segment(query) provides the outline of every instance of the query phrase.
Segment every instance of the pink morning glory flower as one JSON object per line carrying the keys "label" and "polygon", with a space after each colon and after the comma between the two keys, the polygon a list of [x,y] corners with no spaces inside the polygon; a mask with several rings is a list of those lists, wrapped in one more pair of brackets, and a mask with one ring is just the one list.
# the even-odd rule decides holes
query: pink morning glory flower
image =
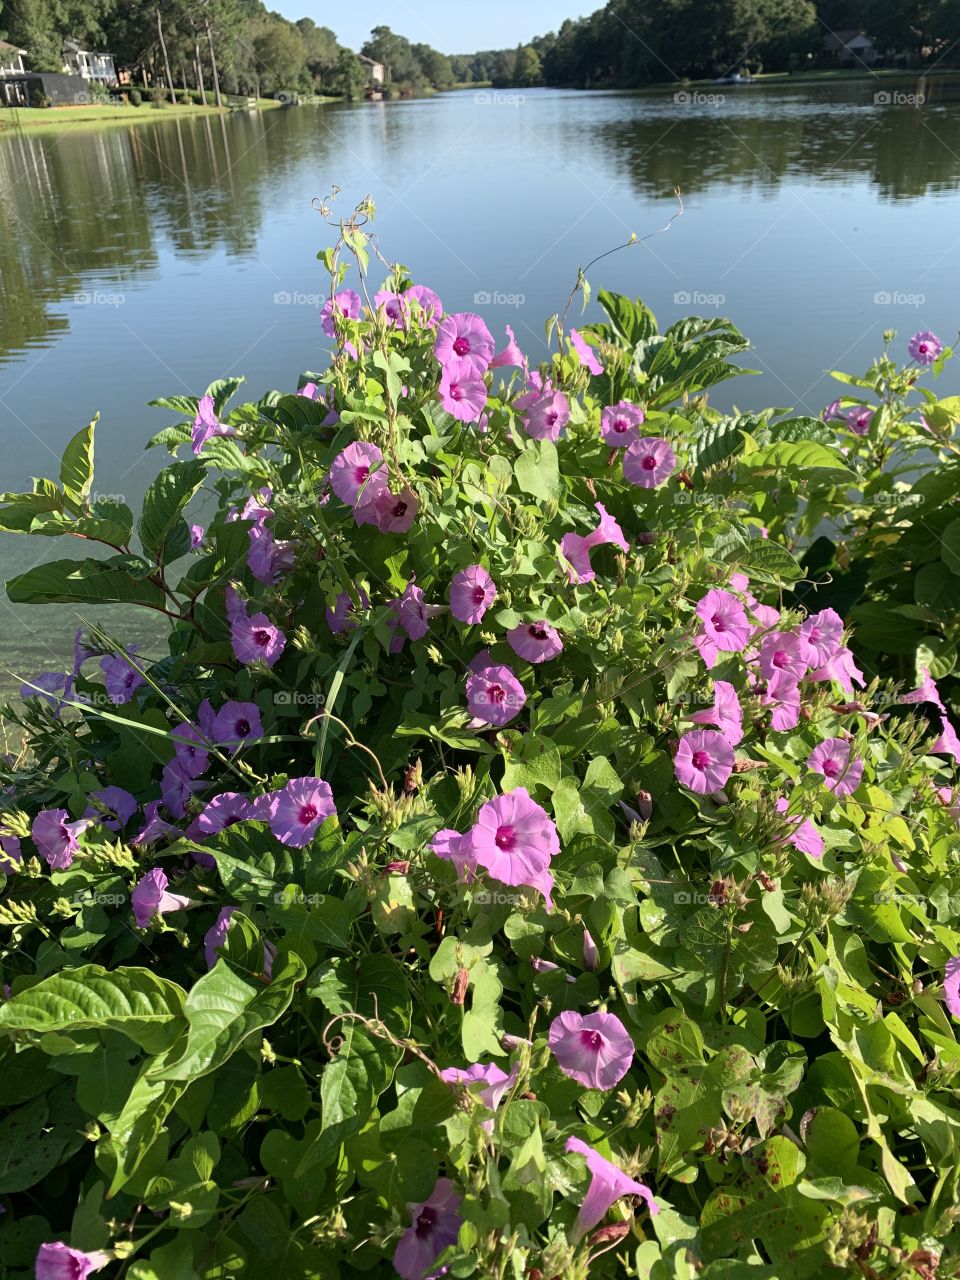
{"label": "pink morning glory flower", "polygon": [[205,529],[200,524],[192,524],[189,526],[190,532],[190,546],[191,550],[203,550],[205,546]]}
{"label": "pink morning glory flower", "polygon": [[214,924],[206,932],[203,939],[205,958],[208,970],[212,969],[218,957],[218,951],[225,943],[232,916],[236,909],[232,906],[226,906],[221,909]]}
{"label": "pink morning glory flower", "polygon": [[429,1198],[421,1204],[408,1204],[412,1225],[404,1232],[393,1255],[393,1267],[403,1280],[426,1280],[436,1259],[448,1248],[456,1243],[463,1220],[458,1211],[463,1200],[450,1179],[440,1178]]}
{"label": "pink morning glory flower", "polygon": [[571,348],[577,355],[580,361],[592,375],[597,376],[603,373],[604,367],[590,345],[586,341],[577,329],[570,329],[568,336],[569,344]]}
{"label": "pink morning glory flower", "polygon": [[570,1136],[565,1145],[565,1150],[582,1156],[586,1159],[587,1168],[591,1175],[591,1183],[578,1215],[572,1235],[574,1243],[604,1219],[611,1206],[625,1196],[638,1196],[644,1200],[652,1217],[661,1212],[652,1193],[644,1184],[631,1179],[613,1164],[580,1139]]}
{"label": "pink morning glory flower", "polygon": [[[784,837],[787,843],[814,858],[822,858],[824,850],[824,841],[813,822],[797,814],[786,818],[786,825],[791,829],[789,834]],[[776,811],[781,814],[786,814],[789,808],[789,801],[781,796],[776,802]]]}
{"label": "pink morning glory flower", "polygon": [[161,776],[161,795],[163,804],[173,818],[178,819],[185,817],[187,804],[194,792],[203,789],[206,784],[201,781],[189,778],[175,760],[164,766]]}
{"label": "pink morning glory flower", "polygon": [[444,829],[437,832],[428,844],[432,852],[438,857],[453,864],[460,880],[466,883],[472,883],[476,876],[477,865],[471,849],[469,837],[450,829]]}
{"label": "pink morning glory flower", "polygon": [[927,668],[920,667],[921,683],[917,689],[902,695],[899,699],[900,703],[908,705],[915,705],[929,702],[936,706],[942,715],[947,712],[936,684]]}
{"label": "pink morning glory flower", "polygon": [[411,640],[420,640],[428,634],[430,619],[443,611],[443,606],[426,605],[423,590],[411,579],[406,588],[402,597],[390,603],[397,616],[399,625]]}
{"label": "pink morning glory flower", "polygon": [[525,705],[526,697],[523,687],[508,666],[496,664],[468,674],[466,685],[468,707],[475,721],[501,728],[515,718]]}
{"label": "pink morning glory flower", "polygon": [[551,857],[560,852],[560,845],[556,827],[543,808],[533,800],[525,788],[519,787],[481,805],[475,824],[465,838],[470,855],[476,864],[502,883],[513,886],[529,886],[541,892],[549,906],[553,879],[548,870]]}
{"label": "pink morning glory flower", "polygon": [[155,800],[144,804],[144,824],[142,828],[129,842],[131,846],[148,845],[155,843],[165,836],[179,834],[176,828],[159,816],[162,801]]}
{"label": "pink morning glory flower", "polygon": [[381,533],[407,533],[412,526],[419,510],[419,500],[413,490],[406,486],[400,495],[395,495],[385,488],[376,494],[373,505],[377,527]]}
{"label": "pink morning glory flower", "polygon": [[369,500],[380,490],[387,487],[386,471],[381,466],[383,459],[382,451],[374,444],[362,441],[353,441],[332,462],[329,472],[330,485],[337,497],[348,506],[355,507],[362,496]]}
{"label": "pink morning glory flower", "polygon": [[[696,613],[703,625],[702,639],[704,643],[699,648],[708,666],[713,666],[716,652],[739,652],[745,648],[753,631],[742,603],[732,593],[719,589],[712,589],[696,604]],[[708,654],[713,654],[713,661],[708,660]]]}
{"label": "pink morning glory flower", "polygon": [[427,286],[419,285],[414,285],[405,292],[404,297],[408,305],[416,303],[423,323],[430,327],[435,327],[443,315],[443,306],[437,294]]}
{"label": "pink morning glory flower", "polygon": [[955,791],[948,787],[942,787],[937,790],[938,797],[952,818],[960,825],[960,787]]}
{"label": "pink morning glory flower", "polygon": [[323,779],[311,776],[290,779],[284,787],[260,797],[254,804],[257,818],[268,822],[273,835],[285,845],[294,848],[302,848],[311,841],[322,823],[336,812],[331,789]]}
{"label": "pink morning glory flower", "polygon": [[[495,1113],[504,1095],[516,1083],[518,1071],[516,1064],[508,1074],[495,1064],[482,1065],[476,1062],[466,1069],[456,1068],[448,1068],[441,1071],[440,1076],[445,1083],[465,1085],[473,1095],[477,1097],[488,1111]],[[493,1133],[494,1121],[491,1117],[482,1122],[482,1128],[489,1133]]]}
{"label": "pink morning glory flower", "polygon": [[912,336],[908,344],[908,351],[912,359],[924,366],[932,365],[944,351],[944,345],[937,335],[929,331],[922,331]]}
{"label": "pink morning glory flower", "polygon": [[262,738],[264,734],[259,709],[254,702],[230,700],[223,705],[213,718],[209,728],[208,738],[221,745],[238,746]]}
{"label": "pink morning glory flower", "polygon": [[83,816],[92,820],[117,832],[127,825],[137,811],[137,803],[133,795],[122,787],[112,786],[90,792],[89,799],[94,802],[86,808]]}
{"label": "pink morning glory flower", "polygon": [[104,681],[108,696],[115,705],[122,705],[130,701],[138,688],[145,683],[145,679],[135,663],[129,660],[136,652],[136,646],[130,646],[126,652],[128,657],[117,655],[102,657],[100,666],[104,674]]}
{"label": "pink morning glory flower", "polygon": [[946,716],[941,716],[941,734],[930,748],[931,754],[946,754],[952,756],[954,760],[960,763],[960,738]]}
{"label": "pink morning glory flower", "polygon": [[[348,592],[340,592],[337,597],[334,608],[327,607],[324,612],[329,628],[333,634],[341,634],[349,630],[355,629],[359,624],[354,620],[353,615],[356,611],[356,605]],[[367,610],[370,606],[369,598],[363,588],[357,587],[357,591],[362,609]]]}
{"label": "pink morning glory flower", "polygon": [[524,429],[528,435],[535,439],[557,441],[570,419],[570,407],[568,398],[560,391],[550,391],[538,396],[529,407],[523,422]]}
{"label": "pink morning glory flower", "polygon": [[776,673],[768,682],[767,687],[761,698],[762,705],[773,708],[771,719],[771,727],[778,732],[788,731],[796,727],[799,721],[801,705],[799,683],[791,673],[785,671]]}
{"label": "pink morning glory flower", "polygon": [[174,742],[175,758],[182,773],[189,778],[199,778],[206,772],[209,762],[209,753],[201,736],[193,726],[187,722],[182,722],[171,729],[171,736]]}
{"label": "pink morning glory flower", "polygon": [[507,346],[493,357],[490,365],[491,369],[503,367],[526,367],[526,360],[516,341],[513,329],[508,324],[505,328],[508,338]]}
{"label": "pink morning glory flower", "polygon": [[584,965],[587,971],[592,972],[597,972],[599,968],[600,957],[597,945],[590,932],[585,928],[583,932],[583,955]]}
{"label": "pink morning glory flower", "polygon": [[252,616],[235,619],[231,626],[231,641],[234,654],[238,661],[247,666],[261,660],[271,668],[282,654],[285,647],[285,634],[281,629],[272,624],[265,613],[260,612]]}
{"label": "pink morning glory flower", "polygon": [[70,821],[68,812],[63,809],[46,809],[38,812],[31,825],[31,836],[39,854],[53,870],[63,870],[71,866],[75,854],[79,849],[79,836],[92,824],[89,819]]}
{"label": "pink morning glory flower", "polygon": [[694,723],[716,725],[730,746],[737,746],[744,738],[742,709],[736,689],[731,683],[720,680],[714,680],[714,703],[710,709],[694,713],[689,717]]}
{"label": "pink morning glory flower", "polygon": [[471,423],[478,421],[486,406],[488,391],[486,384],[482,376],[470,374],[454,374],[444,369],[439,388],[439,397],[443,409],[459,421]]}
{"label": "pink morning glory flower", "polygon": [[801,637],[791,632],[776,632],[766,635],[761,644],[759,662],[761,672],[768,681],[779,675],[788,674],[795,680],[800,680],[809,668],[808,658],[812,651],[810,646],[803,642]]}
{"label": "pink morning glory flower", "polygon": [[857,666],[852,653],[847,647],[841,647],[829,662],[808,674],[807,679],[812,682],[833,681],[840,684],[847,694],[852,694],[854,682],[862,688],[865,683],[864,674]]}
{"label": "pink morning glory flower", "polygon": [[327,299],[321,311],[320,317],[323,333],[332,338],[337,338],[335,319],[343,319],[354,320],[359,319],[362,308],[362,299],[356,291],[347,288],[335,294],[332,299]]}
{"label": "pink morning glory flower", "polygon": [[821,418],[825,423],[834,420],[844,418],[845,414],[842,408],[840,399],[838,398],[825,407],[821,413]]}
{"label": "pink morning glory flower", "polygon": [[4,831],[0,831],[0,875],[6,876],[15,873],[19,868],[22,862],[21,842],[17,837]]}
{"label": "pink morning glory flower", "polygon": [[266,585],[274,585],[293,568],[295,557],[295,543],[276,539],[270,530],[262,524],[257,524],[248,531],[249,545],[247,556],[247,565],[254,577]]}
{"label": "pink morning glory flower", "polygon": [[946,965],[943,985],[945,1002],[950,1013],[955,1017],[960,1018],[960,956],[954,956],[948,960]]}
{"label": "pink morning glory flower", "polygon": [[864,767],[862,758],[851,758],[852,750],[851,743],[844,739],[836,737],[825,740],[812,750],[806,761],[808,769],[823,776],[826,788],[838,796],[851,795],[860,784]]}
{"label": "pink morning glory flower", "polygon": [[583,1016],[576,1011],[561,1012],[552,1022],[548,1034],[548,1045],[562,1072],[587,1088],[608,1091],[615,1087],[630,1070],[635,1050],[634,1042],[617,1015],[602,1011]]}
{"label": "pink morning glory flower", "polygon": [[155,916],[174,912],[190,906],[192,902],[188,897],[167,892],[168,878],[162,870],[156,868],[145,874],[136,884],[131,895],[131,904],[138,929],[146,928]]}
{"label": "pink morning glory flower", "polygon": [[709,795],[721,790],[731,775],[735,758],[733,749],[722,733],[711,730],[694,730],[686,733],[681,737],[674,760],[674,772],[680,784],[701,795]]}
{"label": "pink morning glory flower", "polygon": [[[637,405],[623,400],[615,405],[606,407],[601,412],[601,434],[604,441],[612,448],[626,447],[632,444],[640,442],[642,438],[639,428],[645,420],[645,412]],[[649,483],[643,487],[653,487]]]}
{"label": "pink morning glory flower", "polygon": [[623,475],[628,482],[646,489],[657,487],[666,481],[676,468],[676,456],[668,442],[659,438],[641,438],[628,446],[623,457]]}
{"label": "pink morning glory flower", "polygon": [[35,1260],[35,1280],[85,1280],[88,1275],[103,1268],[111,1259],[111,1255],[105,1251],[84,1252],[59,1242],[41,1244]]}
{"label": "pink morning glory flower", "polygon": [[452,579],[449,596],[451,613],[456,620],[467,625],[479,624],[487,610],[497,597],[497,588],[490,574],[481,565],[471,565],[457,573]]}
{"label": "pink morning glory flower", "polygon": [[213,437],[229,437],[237,435],[232,427],[220,423],[217,417],[212,396],[206,395],[199,400],[198,411],[191,430],[192,448],[195,455],[199,455],[205,443]]}
{"label": "pink morning glory flower", "polygon": [[495,342],[488,328],[480,316],[472,313],[455,313],[444,317],[439,326],[434,352],[448,377],[456,380],[482,377],[490,365],[495,351]]}
{"label": "pink morning glory flower", "polygon": [[186,834],[190,839],[198,839],[204,836],[214,835],[241,822],[255,820],[257,815],[248,797],[240,793],[225,792],[211,799],[188,827]]}
{"label": "pink morning glory flower", "polygon": [[864,436],[868,434],[875,414],[874,410],[868,407],[854,405],[843,415],[848,426],[857,436]]}
{"label": "pink morning glory flower", "polygon": [[523,623],[507,632],[507,641],[518,656],[534,664],[545,662],[557,656],[563,649],[562,641],[558,632],[543,619],[533,623]]}
{"label": "pink morning glory flower", "polygon": [[625,553],[629,551],[629,545],[616,519],[607,512],[603,504],[597,503],[596,508],[600,517],[598,527],[591,534],[584,536],[573,533],[565,534],[560,544],[560,553],[568,563],[567,572],[569,581],[574,584],[590,582],[596,576],[590,561],[590,553],[594,547],[609,544],[615,545]]}
{"label": "pink morning glory flower", "polygon": [[307,381],[304,385],[297,390],[296,394],[301,397],[312,400],[316,400],[321,397],[318,385],[312,381]]}
{"label": "pink morning glory flower", "polygon": [[375,294],[374,301],[376,308],[382,309],[394,327],[404,329],[407,312],[407,305],[402,294],[387,290],[380,290]]}
{"label": "pink morning glory flower", "polygon": [[810,665],[817,668],[824,666],[835,656],[841,647],[844,626],[841,618],[833,609],[827,608],[809,616],[800,626],[799,633],[804,642],[813,648],[814,655]]}

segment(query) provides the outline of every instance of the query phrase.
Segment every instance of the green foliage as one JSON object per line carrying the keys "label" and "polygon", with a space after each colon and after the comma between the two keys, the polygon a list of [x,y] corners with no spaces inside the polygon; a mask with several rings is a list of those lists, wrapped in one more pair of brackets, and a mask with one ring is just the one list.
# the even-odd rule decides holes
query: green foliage
{"label": "green foliage", "polygon": [[[103,558],[42,562],[7,585],[15,602],[144,605],[168,626],[166,651],[123,684],[125,643],[88,624],[73,668],[6,712],[25,740],[22,757],[1,763],[0,1064],[5,1092],[0,1128],[0,1270],[24,1280],[44,1242],[105,1255],[104,1272],[141,1280],[391,1275],[395,1249],[406,1274],[799,1280],[836,1275],[926,1280],[958,1271],[960,871],[956,756],[936,736],[956,721],[960,565],[956,404],[889,349],[823,421],[776,409],[726,415],[711,407],[708,389],[739,373],[749,343],[728,319],[688,318],[663,332],[642,302],[601,291],[602,318],[581,331],[604,368],[591,376],[560,329],[538,376],[570,410],[562,430],[537,430],[533,370],[488,373],[483,423],[458,419],[422,312],[338,318],[332,367],[303,377],[320,391],[233,405],[238,378],[207,388],[222,434],[190,449],[201,396],[156,400],[175,419],[153,441],[175,455],[150,487],[137,518],[123,504],[93,501],[94,424],[70,440],[58,477],[0,501],[0,528],[22,536],[100,541]],[[525,794],[556,839],[540,872],[479,860],[484,839],[455,840]],[[624,1066],[617,1079],[578,1077],[555,1051],[558,1018],[617,1018]],[[722,780],[697,790],[681,761],[726,686],[744,713]],[[670,445],[674,463],[637,482],[601,430],[604,411],[622,401],[644,413],[643,438]],[[342,223],[326,261],[338,288],[366,271],[370,204]],[[453,1229],[414,1273],[403,1254],[434,1235],[421,1207],[446,1178],[459,1201]],[[828,625],[836,609],[836,645],[803,657],[795,715],[770,669]],[[573,1137],[632,1181],[584,1224],[591,1180]],[[469,690],[487,667],[509,667],[525,698],[502,720]],[[739,648],[708,650],[712,591],[750,618]],[[481,566],[498,593],[473,623],[450,594],[456,574]],[[343,450],[357,442],[379,449],[351,504],[342,500]],[[830,788],[812,753],[830,742],[848,748],[859,774]],[[243,653],[243,617],[285,641],[269,665]],[[524,656],[522,640],[552,627],[563,645],[542,662]],[[498,1097],[440,1074],[475,1067],[501,1082]],[[839,413],[869,400],[878,410],[862,436]],[[329,783],[335,814],[295,789]],[[602,515],[622,540],[590,540]],[[397,267],[385,287],[404,294],[411,282]],[[497,817],[497,850],[518,835]],[[927,706],[900,700],[919,685]]]}

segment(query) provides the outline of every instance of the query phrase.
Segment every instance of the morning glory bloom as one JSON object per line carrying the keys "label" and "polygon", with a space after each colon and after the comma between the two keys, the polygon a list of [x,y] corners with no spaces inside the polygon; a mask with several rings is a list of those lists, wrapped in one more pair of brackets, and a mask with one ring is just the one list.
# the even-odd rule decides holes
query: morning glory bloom
{"label": "morning glory bloom", "polygon": [[267,821],[274,836],[288,847],[302,848],[312,840],[321,824],[336,812],[331,789],[323,779],[311,776],[290,779],[283,788],[266,794],[254,802],[255,816],[260,820]]}
{"label": "morning glory bloom", "polygon": [[547,391],[535,399],[528,409],[523,422],[524,431],[534,439],[556,442],[570,419],[570,406],[568,398],[560,391]]}
{"label": "morning glory bloom", "polygon": [[652,1217],[661,1211],[652,1193],[644,1184],[631,1179],[621,1170],[577,1137],[569,1137],[565,1145],[565,1150],[582,1156],[586,1159],[587,1168],[591,1175],[591,1183],[575,1224],[572,1237],[574,1243],[601,1221],[615,1202],[626,1196],[638,1196],[644,1200]]}
{"label": "morning glory bloom", "polygon": [[21,843],[19,838],[5,831],[0,830],[0,876],[7,876],[16,872],[22,863],[22,856]]}
{"label": "morning glory bloom", "polygon": [[626,447],[635,443],[639,443],[642,438],[639,429],[645,420],[645,413],[638,405],[621,400],[618,404],[603,408],[601,415],[601,437],[612,448]]}
{"label": "morning glory bloom", "polygon": [[[131,700],[137,688],[145,683],[145,679],[135,664],[120,655],[102,657],[101,664],[108,696],[115,705],[123,705]],[[136,653],[136,646],[131,646],[125,652],[131,656]]]}
{"label": "morning glory bloom", "polygon": [[445,370],[441,379],[439,390],[440,401],[443,409],[459,421],[471,423],[478,421],[486,406],[488,390],[485,382],[481,376],[454,374]]}
{"label": "morning glory bloom", "polygon": [[429,633],[429,620],[443,611],[443,606],[426,605],[423,590],[411,579],[406,588],[402,597],[389,602],[397,617],[397,625],[402,628],[411,640],[421,640]]}
{"label": "morning glory bloom", "polygon": [[402,295],[394,291],[386,290],[379,290],[374,297],[374,303],[376,308],[383,311],[393,326],[400,329],[404,328],[407,312],[407,305]]}
{"label": "morning glory bloom", "polygon": [[80,1251],[60,1242],[41,1244],[35,1260],[35,1280],[85,1280],[88,1275],[103,1268],[111,1259],[111,1255],[105,1251],[86,1252]]}
{"label": "morning glory bloom", "polygon": [[735,758],[733,748],[721,732],[709,730],[694,730],[686,733],[681,737],[674,760],[674,772],[680,784],[701,795],[709,795],[721,790],[731,775]]}
{"label": "morning glory bloom", "polygon": [[628,1072],[633,1061],[635,1049],[634,1042],[621,1021],[615,1014],[600,1011],[584,1016],[575,1011],[564,1011],[551,1022],[548,1037],[548,1045],[563,1073],[587,1088],[608,1091],[614,1088]]}
{"label": "morning glory bloom", "polygon": [[[440,1077],[447,1084],[459,1084],[467,1088],[472,1095],[478,1098],[486,1109],[491,1112],[496,1112],[505,1093],[517,1082],[518,1067],[514,1065],[509,1075],[495,1064],[482,1065],[477,1062],[466,1069],[456,1068],[448,1068],[441,1071]],[[481,1126],[485,1132],[492,1133],[495,1120],[491,1117],[482,1121]]]}
{"label": "morning glory bloom", "polygon": [[842,619],[833,609],[827,608],[809,616],[800,626],[799,633],[803,641],[815,650],[810,665],[818,668],[827,664],[838,652],[841,646],[844,626]]}
{"label": "morning glory bloom", "polygon": [[490,574],[481,565],[472,565],[457,573],[451,582],[449,599],[451,612],[456,620],[468,625],[479,624],[488,608],[492,605],[497,595],[497,588]]}
{"label": "morning glory bloom", "polygon": [[376,525],[381,533],[407,533],[412,526],[419,510],[419,500],[413,490],[408,487],[399,495],[395,495],[387,489],[379,490],[373,500],[373,508]]}
{"label": "morning glory bloom", "polygon": [[954,956],[947,961],[943,986],[946,1006],[951,1014],[955,1017],[960,1018],[960,956]]}
{"label": "morning glory bloom", "polygon": [[447,376],[456,380],[481,377],[489,367],[495,352],[495,343],[491,333],[480,316],[472,313],[455,313],[444,317],[440,324],[434,351]]}
{"label": "morning glory bloom", "polygon": [[491,369],[503,367],[526,367],[526,360],[516,341],[515,333],[508,324],[505,328],[508,338],[507,346],[493,357],[490,365]]}
{"label": "morning glory bloom", "polygon": [[695,723],[716,725],[727,742],[732,746],[738,745],[743,739],[743,714],[737,691],[731,683],[720,680],[714,680],[714,703],[710,709],[693,713],[689,718]]}
{"label": "morning glory bloom", "polygon": [[271,668],[282,654],[285,646],[285,634],[281,629],[272,624],[265,613],[260,612],[250,617],[235,618],[231,626],[231,641],[235,658],[247,666],[261,660]]}
{"label": "morning glory bloom", "polygon": [[868,434],[875,415],[875,410],[865,406],[855,405],[845,412],[844,418],[849,428],[858,436],[864,436]]}
{"label": "morning glory bloom", "polygon": [[254,577],[266,585],[274,585],[293,568],[295,561],[295,543],[276,539],[270,530],[261,523],[253,526],[249,531],[249,546],[247,556],[247,565]]}
{"label": "morning glory bloom", "polygon": [[204,740],[193,726],[186,721],[172,727],[171,734],[175,744],[175,759],[180,770],[187,778],[200,778],[209,766],[209,753],[205,748]]}
{"label": "morning glory bloom", "polygon": [[937,335],[929,331],[922,331],[912,336],[908,344],[908,351],[912,359],[924,366],[932,365],[943,353],[944,345]]}
{"label": "morning glory bloom", "polygon": [[115,786],[111,786],[104,789],[92,791],[89,798],[96,803],[87,806],[83,816],[92,820],[117,832],[127,825],[138,809],[137,802],[131,793],[123,788]]}
{"label": "morning glory bloom", "polygon": [[[822,858],[825,845],[822,837],[812,821],[798,814],[785,819],[787,826],[792,829],[784,838],[786,842],[807,855],[816,858]],[[789,808],[789,801],[781,796],[776,802],[776,811],[780,814],[786,814]]]}
{"label": "morning glory bloom", "polygon": [[835,737],[826,740],[813,749],[806,760],[807,769],[823,775],[825,787],[838,796],[851,795],[860,784],[864,767],[862,759],[858,758],[851,759],[852,747],[850,742],[841,738]]}
{"label": "morning glory bloom", "polygon": [[812,647],[803,640],[802,636],[791,632],[775,632],[767,635],[761,643],[759,659],[760,670],[765,679],[770,680],[779,675],[788,674],[795,680],[802,679],[809,667],[809,657],[813,655]]}
{"label": "morning glory bloom", "polygon": [[131,895],[131,904],[137,926],[142,929],[147,927],[155,916],[167,914],[187,908],[192,904],[188,897],[167,892],[168,878],[162,870],[156,868],[147,873],[136,884]]}
{"label": "morning glory bloom", "polygon": [[213,835],[241,822],[255,820],[257,815],[248,797],[240,793],[225,792],[211,799],[187,829],[186,835],[192,839],[199,839],[204,836]]}
{"label": "morning glory bloom", "polygon": [[735,595],[724,590],[713,589],[697,603],[696,612],[703,625],[702,631],[695,636],[693,642],[709,669],[715,665],[719,652],[738,652],[743,650],[749,641],[753,630],[743,605]]}
{"label": "morning glory bloom", "polygon": [[348,506],[355,507],[362,496],[371,498],[381,489],[387,486],[386,470],[382,468],[383,452],[374,444],[362,441],[353,441],[332,462],[329,472],[330,485],[337,497]]}
{"label": "morning glory bloom", "polygon": [[570,329],[568,336],[569,346],[577,355],[580,361],[588,370],[592,374],[596,376],[603,373],[604,367],[590,346],[577,329]]}
{"label": "morning glory bloom", "polygon": [[444,313],[441,301],[436,293],[427,286],[419,285],[414,285],[408,289],[404,295],[405,299],[413,314],[412,304],[416,303],[422,322],[429,327],[435,328]]}
{"label": "morning glory bloom", "polygon": [[481,805],[474,825],[465,838],[467,848],[475,864],[505,885],[532,887],[542,893],[549,908],[553,881],[548,869],[551,857],[561,851],[556,827],[543,808],[533,800],[525,788],[519,787]]}
{"label": "morning glory bloom", "polygon": [[591,534],[584,536],[573,533],[565,534],[560,543],[560,552],[567,565],[568,580],[573,584],[582,584],[593,580],[596,576],[590,561],[590,552],[597,546],[610,544],[615,546],[625,553],[629,551],[629,545],[616,519],[609,514],[601,503],[596,503],[596,508],[600,517],[598,526]]}
{"label": "morning glory bloom", "polygon": [[38,698],[50,706],[58,717],[64,704],[64,698],[70,698],[72,691],[72,677],[65,672],[46,672],[37,675],[28,683],[21,684],[19,691],[21,699]]}
{"label": "morning glory bloom", "polygon": [[623,458],[623,475],[628,482],[646,489],[658,487],[670,477],[676,468],[676,456],[668,442],[659,438],[642,438],[628,445]]}
{"label": "morning glory bloom", "polygon": [[335,294],[332,299],[327,299],[321,311],[320,317],[322,330],[328,337],[337,338],[337,334],[335,326],[335,318],[353,320],[359,319],[362,308],[362,300],[359,294],[349,288]]}
{"label": "morning glory bloom", "polygon": [[165,836],[179,834],[176,828],[159,816],[159,811],[162,804],[162,800],[153,800],[144,805],[144,825],[140,832],[129,841],[130,846],[148,845],[156,842]]}
{"label": "morning glory bloom", "polygon": [[79,849],[79,836],[92,824],[89,819],[70,821],[68,812],[63,809],[46,809],[38,812],[31,825],[31,836],[39,854],[53,870],[64,870],[71,865],[75,854]]}
{"label": "morning glory bloom", "polygon": [[205,395],[199,400],[198,411],[191,430],[192,448],[195,455],[199,455],[208,440],[215,437],[231,437],[236,435],[235,429],[220,422],[216,413],[213,397],[209,395]]}
{"label": "morning glory bloom", "polygon": [[223,705],[213,718],[208,728],[204,730],[210,740],[221,745],[237,746],[262,738],[264,734],[259,709],[254,702],[230,700]]}
{"label": "morning glory bloom", "polygon": [[776,674],[769,680],[765,691],[761,697],[762,705],[772,707],[771,726],[774,730],[780,732],[792,730],[799,722],[801,704],[799,683],[792,673],[785,671]]}
{"label": "morning glory bloom", "polygon": [[463,1220],[458,1211],[463,1200],[450,1179],[440,1178],[429,1198],[421,1204],[408,1204],[412,1225],[404,1232],[393,1255],[393,1266],[399,1276],[406,1280],[426,1280],[434,1262],[448,1248],[456,1243]]}
{"label": "morning glory bloom", "polygon": [[493,665],[468,674],[466,688],[468,707],[475,720],[483,724],[501,727],[509,723],[519,714],[526,702],[526,695],[523,687],[509,667],[502,665]]}
{"label": "morning glory bloom", "polygon": [[191,779],[183,770],[175,759],[164,766],[161,776],[161,795],[163,805],[175,820],[185,817],[187,804],[195,791],[203,789],[205,785],[202,781]]}
{"label": "morning glory bloom", "polygon": [[534,664],[545,662],[557,656],[564,648],[558,631],[543,619],[533,623],[523,623],[507,632],[507,641],[518,656]]}
{"label": "morning glory bloom", "polygon": [[232,916],[237,908],[229,905],[221,909],[214,924],[207,931],[204,936],[204,951],[207,969],[212,969],[218,957],[218,949],[224,945],[230,925]]}
{"label": "morning glory bloom", "polygon": [[[326,607],[325,612],[326,621],[332,634],[341,634],[349,630],[354,630],[359,625],[352,616],[358,609],[348,592],[341,592],[337,596],[334,608]],[[367,610],[370,606],[369,598],[361,586],[356,588],[362,609]]]}

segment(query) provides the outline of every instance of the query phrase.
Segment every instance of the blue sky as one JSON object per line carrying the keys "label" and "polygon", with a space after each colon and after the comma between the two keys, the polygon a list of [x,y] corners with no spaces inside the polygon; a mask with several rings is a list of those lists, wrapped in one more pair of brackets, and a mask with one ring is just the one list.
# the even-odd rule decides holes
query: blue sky
{"label": "blue sky", "polygon": [[583,16],[603,6],[603,0],[487,0],[482,4],[473,4],[466,0],[372,0],[355,6],[332,3],[328,0],[266,0],[267,6],[291,19],[310,17],[319,25],[331,27],[342,43],[357,50],[375,25],[385,25],[414,42],[423,42],[448,53],[466,53],[484,49],[512,47],[535,36],[556,30],[565,18]]}

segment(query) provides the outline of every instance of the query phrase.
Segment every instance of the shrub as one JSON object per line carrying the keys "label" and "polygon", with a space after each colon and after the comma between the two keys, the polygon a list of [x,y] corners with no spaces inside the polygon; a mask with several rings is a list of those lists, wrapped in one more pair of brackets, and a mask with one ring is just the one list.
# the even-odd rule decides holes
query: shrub
{"label": "shrub", "polygon": [[148,92],[151,105],[155,107],[162,107],[167,104],[169,96],[169,90],[161,86],[154,86]]}
{"label": "shrub", "polygon": [[127,96],[129,105],[136,107],[140,106],[142,102],[142,95],[139,89],[131,88],[128,92]]}
{"label": "shrub", "polygon": [[[511,335],[501,353],[479,315],[441,316],[437,297],[393,268],[373,314],[365,308],[369,206],[361,206],[323,256],[334,283],[321,320],[337,356],[298,390],[229,410],[240,378],[154,402],[179,418],[152,442],[178,456],[149,487],[138,523],[120,500],[93,499],[93,423],[68,445],[58,481],[6,498],[4,529],[106,542],[106,558],[44,562],[8,583],[13,602],[142,605],[168,626],[164,655],[153,662],[94,625],[79,636],[72,670],[36,676],[9,715],[27,736],[23,758],[3,765],[5,991],[0,1018],[8,1151],[0,1192],[13,1198],[0,1230],[6,1265],[46,1277],[101,1264],[133,1277],[399,1275],[781,1277],[952,1273],[956,1268],[956,1016],[960,1015],[959,802],[948,711],[933,735],[912,709],[941,699],[928,678],[915,693],[861,674],[835,611],[803,612],[787,594],[804,573],[792,549],[769,532],[783,495],[860,490],[873,474],[841,429],[778,412],[725,417],[706,402],[748,345],[729,320],[689,318],[661,333],[643,304],[601,292],[606,321],[577,331],[554,317],[552,359],[533,371]],[[201,490],[217,507],[204,528],[191,515]],[[360,292],[346,282],[345,248],[356,254]]]}

